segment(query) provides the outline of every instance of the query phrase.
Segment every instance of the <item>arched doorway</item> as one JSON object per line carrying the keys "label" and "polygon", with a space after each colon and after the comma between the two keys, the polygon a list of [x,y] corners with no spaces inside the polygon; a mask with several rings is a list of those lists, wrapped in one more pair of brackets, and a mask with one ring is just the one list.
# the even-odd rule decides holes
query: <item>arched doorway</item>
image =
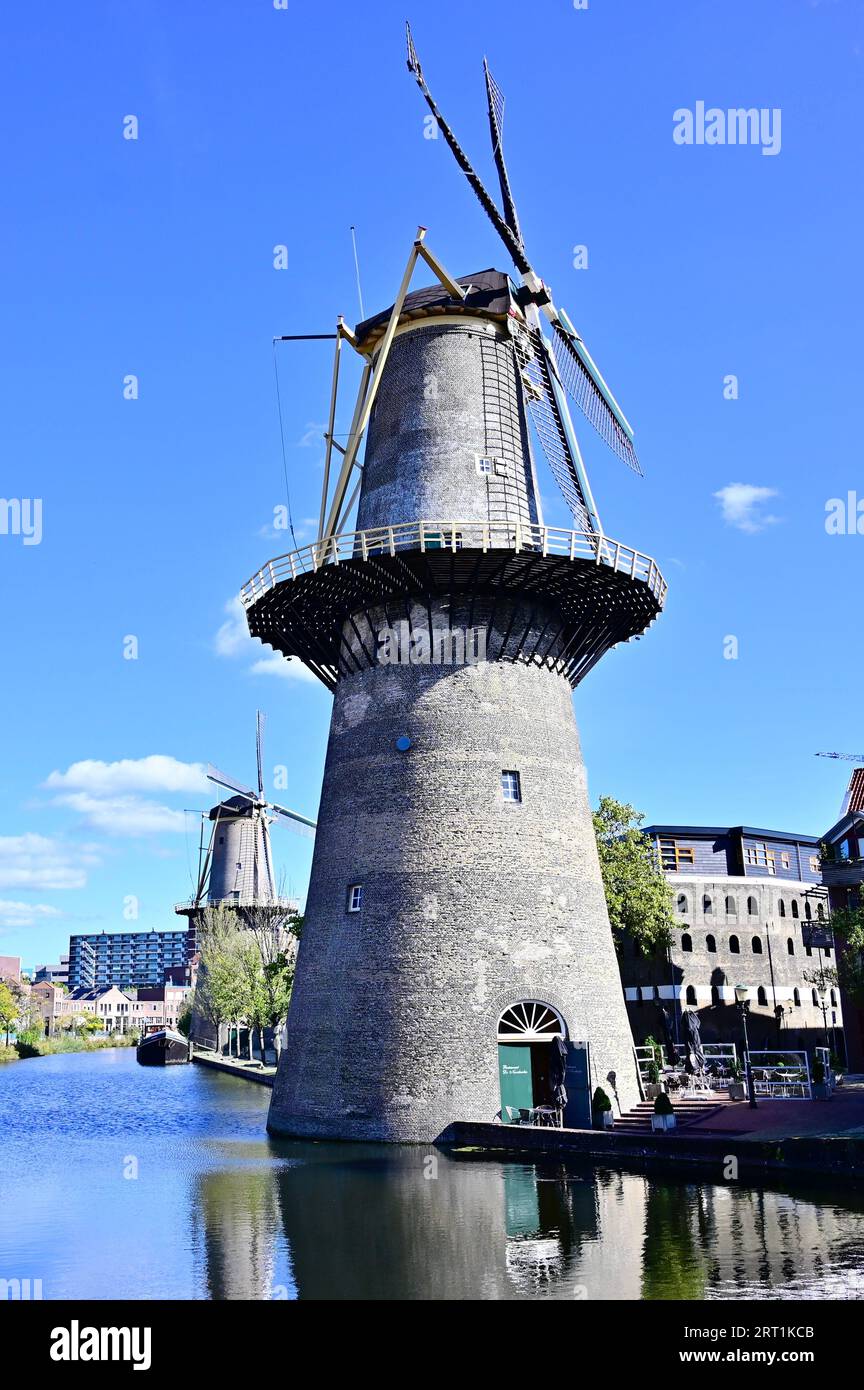
{"label": "arched doorway", "polygon": [[498,1020],[497,1033],[502,1123],[519,1123],[540,1106],[555,1107],[555,1078],[562,1076],[558,1041],[566,1042],[567,1034],[566,1026],[558,1011],[542,1000],[520,1000],[504,1009]]}

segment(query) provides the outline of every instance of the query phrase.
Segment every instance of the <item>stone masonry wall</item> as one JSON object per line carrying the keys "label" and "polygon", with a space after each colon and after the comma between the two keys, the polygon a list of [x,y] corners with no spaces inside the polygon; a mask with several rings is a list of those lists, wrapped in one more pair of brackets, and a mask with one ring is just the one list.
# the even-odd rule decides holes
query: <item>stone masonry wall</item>
{"label": "stone masonry wall", "polygon": [[[510,1004],[524,998],[544,1000],[560,1010],[572,1039],[591,1042],[594,1086],[615,1069],[623,1108],[638,1100],[630,1032],[609,927],[569,686],[564,678],[535,667],[486,662],[457,668],[380,666],[342,679],[335,698],[307,911],[283,1056],[271,1104],[269,1126],[277,1133],[429,1142],[453,1119],[491,1120],[500,1107],[496,1036],[498,1015]],[[503,769],[520,771],[523,802],[505,803],[500,786]],[[347,912],[348,887],[363,884],[362,912]],[[407,753],[395,747],[402,734],[412,740]]]}

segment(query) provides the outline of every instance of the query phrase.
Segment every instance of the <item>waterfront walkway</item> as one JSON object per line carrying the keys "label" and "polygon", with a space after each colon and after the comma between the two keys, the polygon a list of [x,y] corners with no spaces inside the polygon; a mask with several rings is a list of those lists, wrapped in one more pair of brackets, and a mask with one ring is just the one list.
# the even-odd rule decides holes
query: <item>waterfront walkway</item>
{"label": "waterfront walkway", "polygon": [[630,1163],[671,1173],[678,1168],[698,1168],[728,1180],[728,1162],[734,1158],[736,1176],[752,1178],[783,1174],[826,1180],[836,1177],[864,1184],[864,1077],[851,1078],[827,1101],[759,1100],[755,1110],[746,1102],[723,1101],[700,1117],[695,1116],[675,1130],[656,1133],[647,1128],[616,1126],[614,1130],[562,1129],[525,1125],[459,1122],[450,1125],[436,1140],[442,1147],[466,1156],[506,1152],[517,1155],[584,1158],[594,1163]]}
{"label": "waterfront walkway", "polygon": [[249,1081],[272,1088],[277,1070],[275,1066],[264,1066],[259,1062],[221,1056],[215,1053],[196,1051],[192,1059],[194,1063]]}

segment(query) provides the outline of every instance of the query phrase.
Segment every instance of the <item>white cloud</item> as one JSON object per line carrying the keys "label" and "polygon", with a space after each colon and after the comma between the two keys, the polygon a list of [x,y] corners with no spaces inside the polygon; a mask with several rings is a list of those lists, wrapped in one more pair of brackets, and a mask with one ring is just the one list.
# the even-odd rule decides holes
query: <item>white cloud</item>
{"label": "white cloud", "polygon": [[93,846],[68,846],[59,841],[36,834],[29,833],[19,836],[0,836],[0,888],[57,889],[82,889],[87,883],[86,869],[99,861]]}
{"label": "white cloud", "polygon": [[297,442],[297,447],[310,447],[321,444],[326,427],[323,422],[314,422],[307,422],[304,433]]}
{"label": "white cloud", "polygon": [[714,493],[714,497],[720,502],[723,519],[727,524],[747,533],[755,533],[779,521],[778,517],[762,510],[762,504],[778,494],[776,489],[741,483],[733,483]]}
{"label": "white cloud", "polygon": [[112,837],[153,835],[162,833],[179,834],[185,830],[184,812],[140,793],[160,793],[201,795],[209,790],[205,767],[197,763],[187,763],[166,755],[150,755],[137,759],[124,759],[112,762],[85,760],[73,763],[64,771],[54,770],[43,785],[55,791],[52,804],[72,809],[88,825]]}
{"label": "white cloud", "polygon": [[150,755],[137,759],[123,759],[111,763],[98,760],[83,760],[72,764],[65,772],[53,771],[44,784],[48,788],[82,792],[97,796],[141,792],[199,792],[207,789],[206,770],[202,764],[186,763],[165,755]]}
{"label": "white cloud", "polygon": [[218,655],[228,657],[240,655],[254,640],[249,633],[244,609],[239,597],[235,596],[225,604],[224,610],[228,617],[218,630],[214,642],[214,648]]}
{"label": "white cloud", "polygon": [[[139,836],[163,833],[183,833],[186,826],[184,812],[141,797],[133,796],[96,796],[84,791],[69,791],[54,797],[55,804],[65,806],[79,814],[88,825],[114,837]],[[206,786],[195,790],[205,790]]]}
{"label": "white cloud", "polygon": [[286,679],[304,682],[310,682],[317,685],[318,681],[314,674],[296,658],[285,658],[280,654],[275,652],[256,661],[250,669],[252,675],[263,675],[280,677]]}
{"label": "white cloud", "polygon": [[285,659],[281,654],[274,652],[262,656],[262,645],[258,639],[251,636],[248,630],[244,608],[238,596],[226,602],[224,611],[228,616],[217,632],[214,641],[214,648],[218,655],[230,658],[255,658],[248,670],[249,674],[256,676],[274,676],[318,685],[318,679],[296,658]]}
{"label": "white cloud", "polygon": [[63,913],[57,908],[46,904],[36,903],[28,903],[17,901],[0,899],[0,927],[11,928],[32,926],[46,918],[62,917]]}

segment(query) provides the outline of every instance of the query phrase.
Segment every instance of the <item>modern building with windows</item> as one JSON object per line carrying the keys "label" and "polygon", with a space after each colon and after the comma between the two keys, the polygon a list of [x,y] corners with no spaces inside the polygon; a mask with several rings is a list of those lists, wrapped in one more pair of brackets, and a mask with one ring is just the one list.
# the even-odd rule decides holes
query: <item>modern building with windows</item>
{"label": "modern building with windows", "polygon": [[195,951],[194,929],[145,931],[106,932],[71,936],[70,942],[68,982],[70,989],[102,989],[114,984],[121,989],[158,986],[164,983],[167,971],[187,966]]}
{"label": "modern building with windows", "polygon": [[823,885],[819,841],[815,837],[747,827],[707,827],[680,825],[653,825],[646,828],[672,891],[676,926],[670,947],[645,957],[632,942],[624,942],[621,955],[622,983],[636,1043],[650,1036],[662,1041],[668,1023],[677,1041],[681,1034],[682,1009],[696,1009],[704,1042],[742,1042],[742,1022],[735,1004],[735,986],[749,988],[748,1031],[752,1047],[808,1049],[826,1043],[843,1056],[842,1011],[834,973],[834,943],[830,933],[828,893]]}

